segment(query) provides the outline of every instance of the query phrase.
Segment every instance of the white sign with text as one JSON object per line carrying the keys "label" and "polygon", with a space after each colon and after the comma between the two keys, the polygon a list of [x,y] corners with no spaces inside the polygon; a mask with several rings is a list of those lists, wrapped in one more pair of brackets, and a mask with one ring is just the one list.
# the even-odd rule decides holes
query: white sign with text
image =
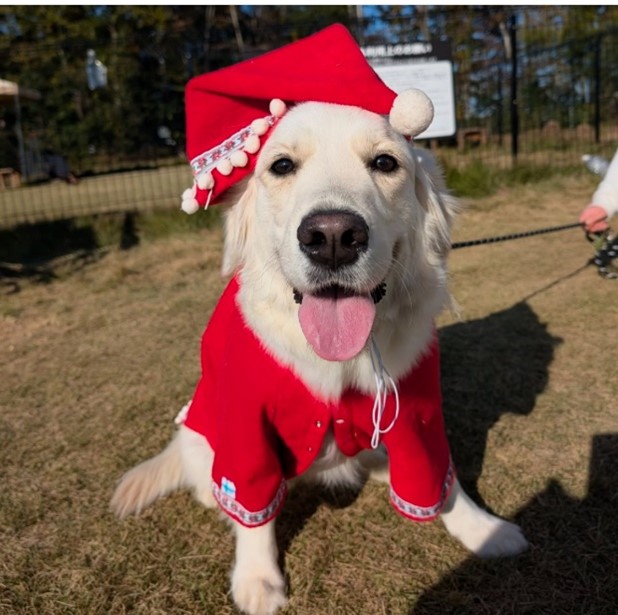
{"label": "white sign with text", "polygon": [[428,129],[415,138],[423,139],[452,136],[456,131],[455,99],[453,79],[453,70],[449,45],[443,42],[435,43],[420,43],[365,47],[362,51],[374,69],[387,86],[399,93],[406,89],[415,88],[422,90],[429,96],[434,106],[434,118]]}

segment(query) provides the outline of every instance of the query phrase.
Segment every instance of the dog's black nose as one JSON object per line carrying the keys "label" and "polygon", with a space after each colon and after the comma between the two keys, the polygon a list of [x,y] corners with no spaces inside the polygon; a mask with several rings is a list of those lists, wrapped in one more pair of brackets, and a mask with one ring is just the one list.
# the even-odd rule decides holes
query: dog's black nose
{"label": "dog's black nose", "polygon": [[334,270],[341,266],[354,263],[362,252],[367,249],[369,237],[369,228],[362,217],[354,213],[343,211],[331,210],[318,212],[307,216],[303,219],[297,230],[297,236],[301,250],[315,263]]}

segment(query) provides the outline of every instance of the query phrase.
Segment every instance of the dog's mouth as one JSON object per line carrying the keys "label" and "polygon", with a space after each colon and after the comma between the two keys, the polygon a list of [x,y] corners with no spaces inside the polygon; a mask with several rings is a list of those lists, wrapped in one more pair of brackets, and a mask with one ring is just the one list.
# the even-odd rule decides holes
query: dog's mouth
{"label": "dog's mouth", "polygon": [[328,361],[342,361],[351,359],[363,349],[371,332],[376,313],[376,305],[385,295],[385,283],[381,283],[369,293],[362,294],[338,285],[332,285],[321,289],[311,294],[302,294],[294,289],[294,300],[300,304],[299,317],[301,328],[306,339],[318,356]]}

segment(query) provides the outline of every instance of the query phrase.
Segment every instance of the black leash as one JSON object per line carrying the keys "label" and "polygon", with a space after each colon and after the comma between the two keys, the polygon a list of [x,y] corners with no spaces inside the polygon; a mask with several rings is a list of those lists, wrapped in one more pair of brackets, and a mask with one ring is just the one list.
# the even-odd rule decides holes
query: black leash
{"label": "black leash", "polygon": [[546,228],[500,236],[472,240],[454,243],[451,245],[451,249],[455,249],[499,242],[521,238],[537,235],[550,233],[575,228],[581,228],[580,223],[574,223],[560,226]]}
{"label": "black leash", "polygon": [[[586,237],[593,243],[595,250],[595,255],[588,263],[596,265],[599,275],[607,279],[618,279],[618,270],[613,263],[618,257],[618,236],[613,236],[609,229],[602,233],[594,234],[587,233]],[[500,236],[490,237],[458,242],[451,244],[451,249],[456,249],[494,243],[561,231],[576,228],[581,228],[581,223],[573,223],[564,225],[511,234]]]}

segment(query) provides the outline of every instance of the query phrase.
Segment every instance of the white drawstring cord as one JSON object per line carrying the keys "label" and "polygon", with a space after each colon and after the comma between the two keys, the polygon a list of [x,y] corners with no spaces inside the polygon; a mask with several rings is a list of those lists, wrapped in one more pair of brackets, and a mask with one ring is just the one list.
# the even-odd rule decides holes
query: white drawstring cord
{"label": "white drawstring cord", "polygon": [[213,194],[213,189],[209,189],[207,200],[204,206],[204,210],[205,212],[208,208]]}
{"label": "white drawstring cord", "polygon": [[[374,450],[378,447],[381,435],[389,432],[393,427],[399,415],[399,393],[395,382],[383,364],[380,352],[374,337],[372,333],[371,339],[370,352],[370,356],[376,384],[376,394],[372,411],[372,418],[374,429],[371,440],[371,445]],[[386,407],[386,402],[388,394],[388,383],[395,396],[395,415],[389,426],[385,429],[381,429],[381,420]]]}

